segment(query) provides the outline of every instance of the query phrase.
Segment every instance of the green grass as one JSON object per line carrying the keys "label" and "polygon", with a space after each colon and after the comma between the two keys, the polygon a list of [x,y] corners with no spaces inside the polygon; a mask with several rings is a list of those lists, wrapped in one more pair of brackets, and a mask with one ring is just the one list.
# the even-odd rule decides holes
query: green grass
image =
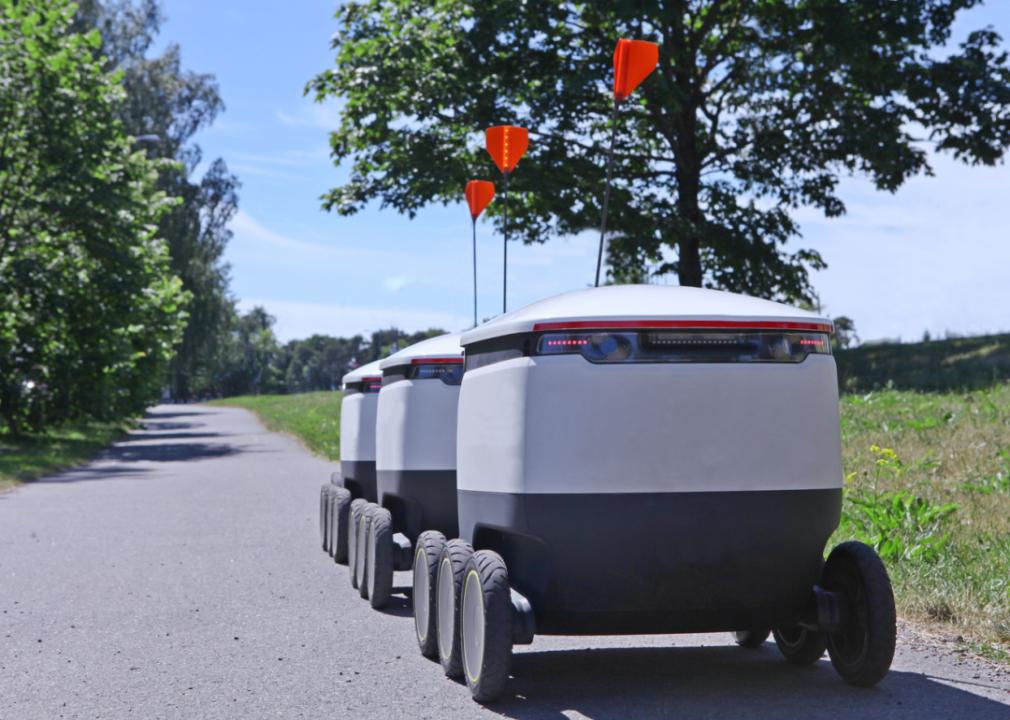
{"label": "green grass", "polygon": [[888,343],[864,345],[860,347],[836,352],[840,383],[843,392],[864,393],[872,390],[890,388],[926,391],[948,391],[986,388],[998,383],[1010,380],[1010,334],[1005,334],[914,343]]}
{"label": "green grass", "polygon": [[211,402],[211,404],[246,408],[256,413],[270,430],[287,433],[300,439],[312,452],[332,460],[339,460],[339,441],[341,393],[324,391],[302,394],[282,395],[241,396]]}
{"label": "green grass", "polygon": [[994,659],[1006,660],[1010,653],[1010,383],[983,390],[948,393],[921,393],[891,390],[843,397],[841,409],[846,495],[843,522],[833,542],[852,537],[870,542],[885,554],[901,615],[965,637],[972,648]]}
{"label": "green grass", "polygon": [[99,451],[122,435],[128,427],[123,423],[79,422],[56,428],[44,433],[25,436],[16,438],[8,434],[0,433],[0,493],[16,485],[67,468],[82,464],[93,458]]}
{"label": "green grass", "polygon": [[[886,557],[901,615],[921,624],[965,637],[966,647],[998,661],[1010,659],[1010,383],[971,392],[929,393],[892,390],[845,396],[840,402],[846,493],[843,523],[829,545],[854,537],[874,544]],[[310,449],[333,460],[339,457],[339,393],[314,393],[301,395],[232,398],[217,403],[253,409],[270,428],[300,437]]]}

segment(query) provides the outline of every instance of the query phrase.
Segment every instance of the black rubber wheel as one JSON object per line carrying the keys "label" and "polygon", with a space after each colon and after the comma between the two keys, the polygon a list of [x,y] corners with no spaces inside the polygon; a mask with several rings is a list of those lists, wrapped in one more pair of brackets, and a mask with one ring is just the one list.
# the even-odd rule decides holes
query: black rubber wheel
{"label": "black rubber wheel", "polygon": [[860,542],[846,542],[836,547],[829,556],[822,573],[822,588],[840,594],[845,598],[847,606],[846,622],[839,628],[827,634],[828,651],[833,666],[846,682],[861,687],[873,687],[888,673],[894,656],[896,641],[896,613],[892,587],[884,564],[872,548]]}
{"label": "black rubber wheel", "polygon": [[771,634],[771,630],[767,628],[757,630],[735,631],[734,636],[735,642],[741,647],[749,649],[756,649],[761,647]]}
{"label": "black rubber wheel", "polygon": [[368,564],[366,574],[370,604],[375,610],[384,607],[388,602],[392,589],[394,571],[392,518],[389,509],[377,507],[372,510],[368,529],[367,556]]}
{"label": "black rubber wheel", "polygon": [[347,532],[348,536],[348,566],[351,586],[356,589],[358,587],[357,580],[357,569],[358,557],[357,546],[358,528],[361,523],[361,517],[367,504],[366,500],[359,498],[353,500],[350,505],[349,512],[349,519]]}
{"label": "black rubber wheel", "polygon": [[323,484],[320,489],[320,532],[322,548],[326,552],[328,548],[328,500],[332,485],[330,484]]}
{"label": "black rubber wheel", "polygon": [[494,702],[502,695],[509,676],[512,652],[512,606],[506,565],[501,556],[491,550],[479,550],[472,555],[466,568],[460,605],[461,645],[465,679],[474,699],[482,703]]}
{"label": "black rubber wheel", "polygon": [[473,553],[472,545],[462,540],[454,539],[447,542],[439,558],[437,574],[436,605],[436,634],[439,660],[446,675],[452,678],[458,677],[463,673],[460,646],[459,623],[459,602],[466,565]]}
{"label": "black rubber wheel", "polygon": [[367,540],[373,512],[378,506],[373,503],[367,503],[363,509],[359,521],[356,536],[357,553],[355,566],[357,587],[361,598],[368,599],[368,573],[369,551]]}
{"label": "black rubber wheel", "polygon": [[352,499],[350,491],[342,487],[335,487],[331,492],[330,513],[329,518],[331,555],[337,563],[347,563],[348,551],[348,540],[347,527],[349,510]]}
{"label": "black rubber wheel", "polygon": [[431,659],[438,658],[437,631],[437,609],[436,605],[439,558],[446,545],[446,538],[442,533],[435,531],[424,531],[418,538],[413,564],[412,599],[416,638],[422,655]]}
{"label": "black rubber wheel", "polygon": [[773,633],[776,644],[783,655],[790,663],[799,666],[807,666],[816,663],[824,654],[826,647],[826,638],[824,632],[811,630],[797,625],[774,629]]}

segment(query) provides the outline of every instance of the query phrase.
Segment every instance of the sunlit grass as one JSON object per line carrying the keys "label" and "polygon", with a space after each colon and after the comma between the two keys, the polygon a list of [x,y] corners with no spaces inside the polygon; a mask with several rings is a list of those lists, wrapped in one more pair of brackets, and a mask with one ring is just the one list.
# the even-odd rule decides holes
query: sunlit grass
{"label": "sunlit grass", "polygon": [[211,404],[242,407],[254,411],[269,429],[290,434],[301,440],[312,452],[332,460],[339,460],[339,444],[340,414],[342,393],[324,391],[303,394],[281,395],[243,396],[216,401]]}
{"label": "sunlit grass", "polygon": [[[898,493],[921,500],[934,509],[953,504],[957,509],[936,521],[921,522],[918,539],[926,538],[926,547],[937,550],[918,557],[891,557],[888,562],[901,615],[964,636],[972,648],[998,660],[1010,654],[1010,384],[984,390],[956,393],[920,393],[889,390],[843,398],[841,407],[844,466],[849,497],[884,501]],[[861,535],[860,529],[845,521],[833,541]],[[879,524],[894,523],[890,536],[909,535],[906,522],[884,518]],[[859,509],[846,502],[847,515]],[[923,510],[919,515],[928,520],[933,516]]]}
{"label": "sunlit grass", "polygon": [[0,493],[22,482],[35,479],[62,469],[82,464],[93,458],[97,453],[124,433],[126,426],[122,423],[81,422],[70,424],[41,433],[16,438],[0,431]]}

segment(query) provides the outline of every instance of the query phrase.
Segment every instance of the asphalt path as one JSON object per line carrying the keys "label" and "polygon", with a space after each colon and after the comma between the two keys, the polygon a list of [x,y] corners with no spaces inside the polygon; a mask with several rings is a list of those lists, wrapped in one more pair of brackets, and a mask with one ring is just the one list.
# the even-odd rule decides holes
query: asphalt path
{"label": "asphalt path", "polygon": [[[844,719],[1010,718],[1010,674],[957,652],[950,645],[903,629],[893,671],[875,690],[860,690],[844,685],[825,659],[809,670],[790,667],[771,643],[754,652],[736,648],[727,635],[590,638],[538,638],[532,646],[517,649],[506,700],[485,709],[472,701],[465,686],[445,678],[439,665],[420,657],[414,638],[408,598],[399,593],[384,612],[373,611],[349,586],[346,568],[334,564],[321,550],[318,535],[318,488],[336,466],[311,455],[292,439],[267,432],[252,415],[240,410],[181,405],[156,407],[138,430],[92,464],[0,495],[0,720],[71,718],[565,718],[819,718]],[[410,574],[399,573],[396,584],[402,589]]]}

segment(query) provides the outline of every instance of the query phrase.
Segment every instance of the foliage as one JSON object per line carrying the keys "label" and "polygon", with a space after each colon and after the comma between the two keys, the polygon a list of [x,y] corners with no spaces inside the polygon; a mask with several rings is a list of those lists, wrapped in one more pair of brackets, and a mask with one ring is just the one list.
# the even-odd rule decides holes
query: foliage
{"label": "foliage", "polygon": [[203,155],[191,138],[201,129],[209,126],[224,108],[214,76],[183,70],[180,47],[171,43],[158,56],[148,57],[163,19],[159,0],[84,0],[77,14],[78,25],[99,28],[108,67],[121,69],[127,97],[118,114],[130,134],[158,138],[144,144],[149,155],[174,159],[178,162],[161,168],[158,187],[181,200],[160,220],[159,233],[167,241],[173,270],[191,296],[188,321],[167,378],[174,397],[185,398],[219,388],[226,342],[236,317],[228,292],[229,274],[222,256],[232,233],[227,226],[237,210],[238,181],[220,158],[211,162],[201,178],[194,175]]}
{"label": "foliage", "polygon": [[889,387],[928,391],[941,391],[979,389],[1010,380],[1010,335],[994,335],[966,338],[955,338],[913,343],[886,343],[862,346],[836,352],[840,386],[844,392],[864,393]]}
{"label": "foliage", "polygon": [[136,151],[119,118],[125,100],[120,75],[103,70],[98,34],[72,31],[74,6],[65,0],[0,0],[0,273],[0,419],[14,435],[78,417],[115,419],[140,410],[157,395],[161,378],[184,326],[187,294],[171,271],[167,247],[156,231],[158,222],[174,201],[157,187],[159,173],[168,170],[167,162],[151,160]]}
{"label": "foliage", "polygon": [[925,498],[914,496],[907,492],[848,494],[842,518],[846,524],[845,533],[872,546],[885,561],[911,560],[936,561],[950,541],[950,532],[943,532],[944,526],[951,515],[957,511],[957,505],[953,503],[935,505]]}
{"label": "foliage", "polygon": [[128,429],[124,423],[87,420],[78,420],[39,432],[14,437],[0,430],[0,492],[20,483],[36,479],[60,470],[82,464],[90,460],[105,447],[123,434]]}
{"label": "foliage", "polygon": [[850,318],[846,316],[840,316],[833,319],[834,331],[832,338],[832,345],[835,350],[842,349],[846,349],[854,345],[858,345],[860,340],[855,327],[854,321]]}
{"label": "foliage", "polygon": [[358,334],[348,339],[316,334],[307,339],[290,341],[279,347],[273,332],[274,318],[261,307],[255,307],[237,320],[234,330],[225,344],[225,357],[221,372],[220,391],[227,396],[267,393],[302,393],[320,390],[337,390],[344,375],[357,366],[385,357],[398,349],[445,332],[437,328],[411,334],[395,329],[375,331],[368,342]]}
{"label": "foliage", "polygon": [[1010,492],[1001,489],[1002,479],[1010,475],[1010,383],[964,393],[925,393],[890,390],[843,396],[841,406],[843,460],[846,477],[846,498],[841,526],[830,544],[858,537],[883,549],[901,613],[905,617],[944,625],[946,629],[966,637],[972,646],[995,658],[1010,649]]}
{"label": "foliage", "polygon": [[272,395],[232,397],[224,400],[213,401],[213,404],[241,407],[254,411],[269,429],[294,435],[312,451],[331,460],[339,460],[341,393],[315,392],[280,396]]}
{"label": "foliage", "polygon": [[[306,88],[319,100],[338,97],[343,103],[340,123],[330,137],[334,159],[351,164],[348,181],[323,196],[324,207],[349,215],[374,200],[410,215],[431,202],[459,202],[467,179],[490,172],[478,131],[507,122],[531,128],[531,151],[511,180],[512,229],[525,242],[544,242],[552,233],[571,234],[598,227],[611,106],[611,54],[617,37],[636,37],[660,42],[660,67],[620,113],[611,214],[610,276],[617,281],[641,278],[645,265],[660,263],[658,273],[676,272],[682,285],[708,285],[765,297],[809,299],[808,270],[825,264],[815,250],[788,251],[784,244],[801,233],[793,211],[806,205],[834,218],[846,210],[836,188],[842,175],[866,175],[879,189],[893,192],[912,175],[931,172],[928,150],[946,152],[965,162],[994,164],[1010,144],[1010,73],[999,35],[989,29],[970,32],[958,46],[948,46],[955,18],[980,0],[854,0],[850,2],[647,0],[635,3],[489,0],[479,3],[444,0],[353,0],[337,8],[336,66],[316,76]],[[501,222],[503,205],[495,202],[488,211]]]}

